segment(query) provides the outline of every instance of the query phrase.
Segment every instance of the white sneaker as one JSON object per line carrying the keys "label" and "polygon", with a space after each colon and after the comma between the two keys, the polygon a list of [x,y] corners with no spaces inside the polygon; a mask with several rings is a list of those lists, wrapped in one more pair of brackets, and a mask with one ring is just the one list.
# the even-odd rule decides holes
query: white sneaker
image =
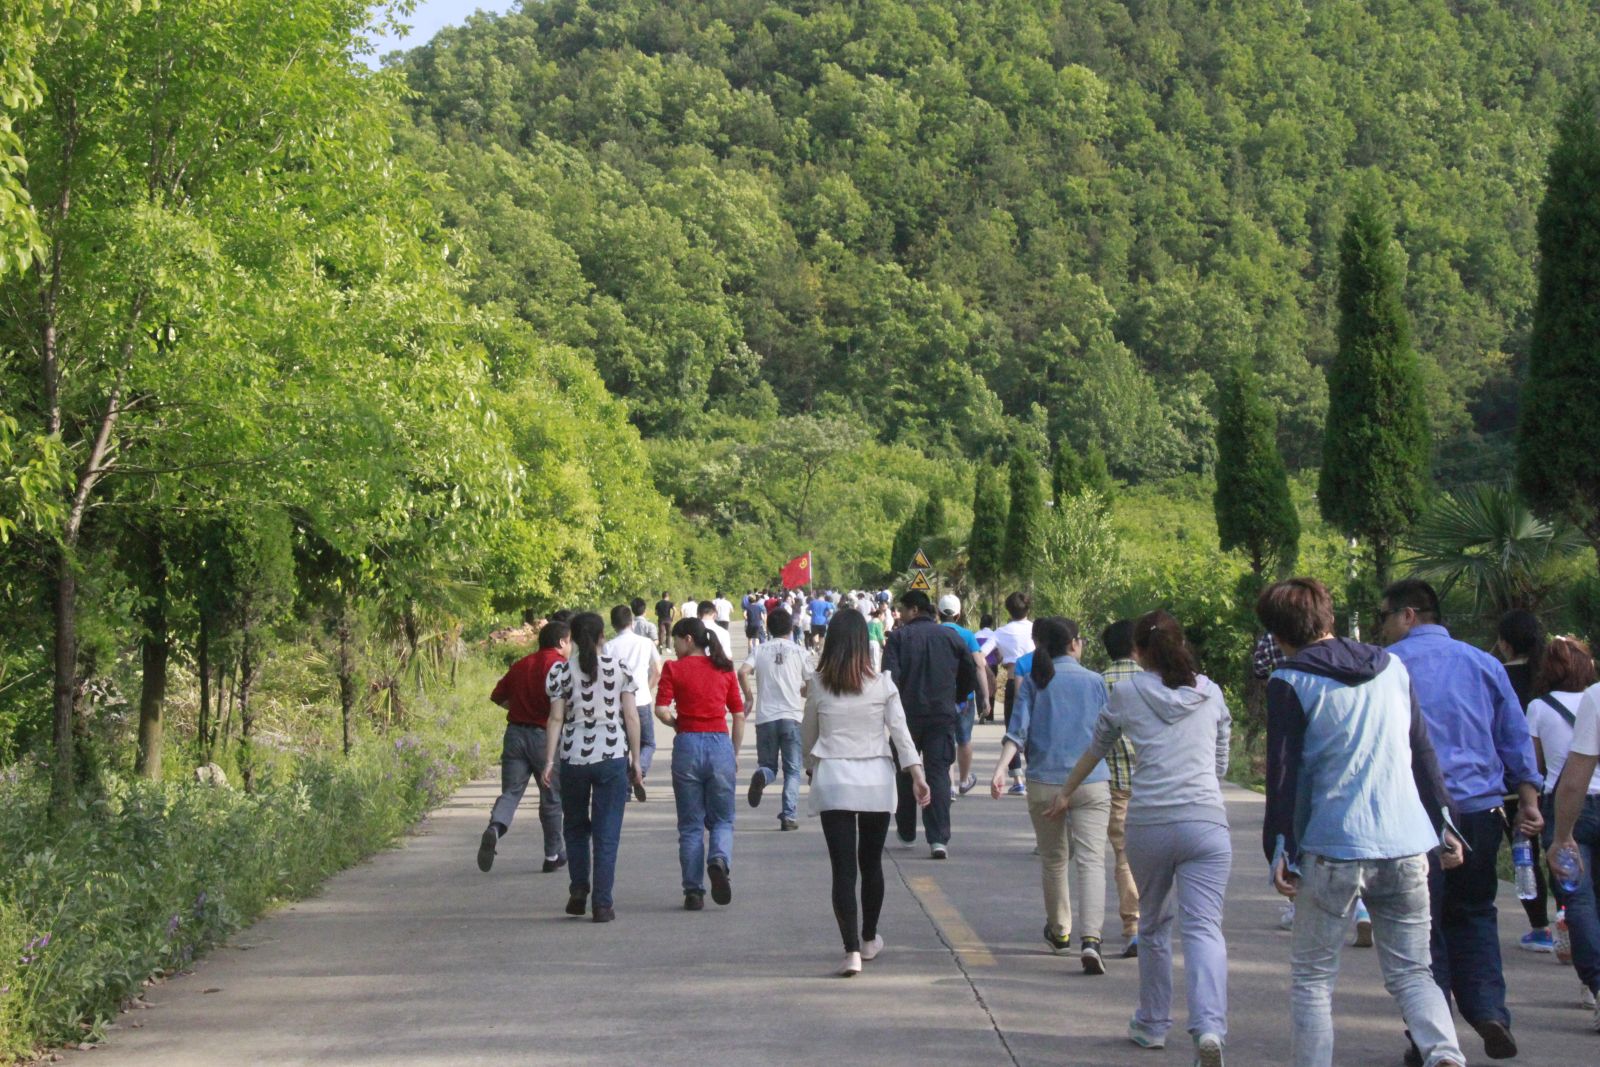
{"label": "white sneaker", "polygon": [[1206,1033],[1201,1035],[1196,1039],[1194,1067],[1224,1067],[1222,1039],[1217,1034]]}
{"label": "white sneaker", "polygon": [[930,854],[932,859],[937,860],[943,860],[947,858],[948,854],[947,846],[943,844],[935,844],[930,847]]}
{"label": "white sneaker", "polygon": [[1278,924],[1278,928],[1285,930],[1292,930],[1294,921],[1295,911],[1295,904],[1292,901],[1283,907]]}
{"label": "white sneaker", "polygon": [[858,952],[847,952],[837,974],[842,977],[853,977],[860,974],[862,969],[862,954]]}
{"label": "white sneaker", "polygon": [[1600,1033],[1600,1004],[1596,1004],[1593,1016],[1591,1020],[1591,1027],[1595,1032]]}
{"label": "white sneaker", "polygon": [[1581,1007],[1585,1010],[1592,1010],[1596,1008],[1597,1004],[1596,994],[1585,985],[1580,986],[1581,993],[1579,1002]]}
{"label": "white sneaker", "polygon": [[881,935],[877,935],[872,939],[862,944],[860,955],[863,961],[872,961],[880,954],[885,947],[885,943]]}
{"label": "white sneaker", "polygon": [[1373,948],[1372,924],[1369,913],[1363,901],[1358,898],[1355,909],[1355,932],[1354,947]]}

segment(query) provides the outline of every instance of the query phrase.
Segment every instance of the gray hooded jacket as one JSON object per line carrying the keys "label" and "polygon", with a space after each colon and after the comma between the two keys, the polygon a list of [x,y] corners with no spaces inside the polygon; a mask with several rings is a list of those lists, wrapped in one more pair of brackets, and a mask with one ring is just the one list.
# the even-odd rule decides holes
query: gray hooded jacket
{"label": "gray hooded jacket", "polygon": [[1090,750],[1103,757],[1120,737],[1127,737],[1138,753],[1132,776],[1127,825],[1145,825],[1200,820],[1228,825],[1219,782],[1228,767],[1231,719],[1219,686],[1201,675],[1194,687],[1167,688],[1157,673],[1145,671],[1116,685],[1096,724]]}

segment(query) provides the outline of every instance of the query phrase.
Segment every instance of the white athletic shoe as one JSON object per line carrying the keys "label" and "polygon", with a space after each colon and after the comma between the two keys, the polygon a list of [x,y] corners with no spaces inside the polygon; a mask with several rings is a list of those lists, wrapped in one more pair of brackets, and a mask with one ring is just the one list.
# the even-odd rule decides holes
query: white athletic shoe
{"label": "white athletic shoe", "polygon": [[842,977],[853,977],[860,974],[862,969],[862,954],[858,952],[847,952],[837,974]]}
{"label": "white athletic shoe", "polygon": [[1223,1050],[1223,1041],[1218,1035],[1210,1033],[1200,1034],[1195,1043],[1195,1067],[1224,1067]]}
{"label": "white athletic shoe", "polygon": [[1292,901],[1285,905],[1278,921],[1278,928],[1285,930],[1292,930],[1294,921],[1295,911],[1295,905]]}
{"label": "white athletic shoe", "polygon": [[1585,1010],[1592,1010],[1596,1008],[1597,1004],[1596,994],[1585,985],[1580,985],[1580,997],[1579,1004]]}
{"label": "white athletic shoe", "polygon": [[862,944],[860,955],[863,961],[872,961],[884,950],[885,943],[881,935],[877,935],[872,939]]}

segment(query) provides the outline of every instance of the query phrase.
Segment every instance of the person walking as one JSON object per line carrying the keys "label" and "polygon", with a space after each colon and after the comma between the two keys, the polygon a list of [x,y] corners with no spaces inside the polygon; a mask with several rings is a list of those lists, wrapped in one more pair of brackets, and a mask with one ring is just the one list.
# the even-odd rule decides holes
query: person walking
{"label": "person walking", "polygon": [[[1572,637],[1556,637],[1548,643],[1531,689],[1539,694],[1527,708],[1536,756],[1545,775],[1541,806],[1546,819],[1545,840],[1547,855],[1554,841],[1570,842],[1580,858],[1582,869],[1577,885],[1570,891],[1558,883],[1552,885],[1558,906],[1562,908],[1570,962],[1580,979],[1584,1004],[1595,1011],[1593,1026],[1600,1031],[1600,1009],[1594,1008],[1600,989],[1600,918],[1596,912],[1595,849],[1600,843],[1600,775],[1594,755],[1600,745],[1600,715],[1584,715],[1585,692],[1599,692],[1594,661],[1588,645]],[[1567,809],[1574,814],[1563,834],[1556,797],[1560,789],[1567,790]],[[1573,767],[1570,780],[1565,769]]]}
{"label": "person walking", "polygon": [[887,636],[882,672],[891,676],[899,690],[911,738],[918,750],[927,781],[941,784],[925,807],[915,800],[914,779],[904,765],[898,779],[897,834],[904,844],[915,842],[919,808],[932,859],[947,859],[950,835],[950,792],[944,786],[955,758],[957,706],[962,697],[976,688],[973,661],[958,635],[936,623],[933,605],[926,593],[914,589],[901,596],[906,619]]}
{"label": "person walking", "polygon": [[656,624],[652,622],[646,617],[647,605],[644,598],[637,596],[631,599],[629,606],[634,619],[631,627],[633,631],[649,640],[653,646],[659,647],[659,636],[660,632]]}
{"label": "person walking", "polygon": [[670,641],[670,631],[674,621],[674,614],[675,606],[667,591],[663,590],[658,601],[654,604],[658,637],[658,647],[664,650]]}
{"label": "person walking", "polygon": [[565,910],[568,915],[583,916],[592,889],[593,897],[592,922],[605,923],[615,919],[613,891],[623,815],[629,782],[641,784],[638,760],[640,737],[634,682],[620,662],[602,652],[605,625],[599,615],[586,612],[574,616],[570,625],[573,660],[564,660],[552,666],[545,683],[551,703],[542,786],[552,788],[559,753],[565,843],[569,861],[569,898]]}
{"label": "person walking", "polygon": [[[992,652],[998,656],[999,670],[999,686],[1002,694],[1005,726],[1009,731],[1018,682],[1017,660],[1034,650],[1032,631],[1033,625],[1028,616],[1031,609],[1031,597],[1026,592],[1016,591],[1007,596],[1004,604],[1011,620],[992,634],[980,647],[980,652],[987,658]],[[1023,756],[1019,753],[1013,757],[1010,767],[1012,783],[1007,793],[1021,796],[1025,791],[1023,783]]]}
{"label": "person walking", "polygon": [[810,622],[808,649],[824,641],[827,627],[835,609],[833,604],[821,590],[815,590],[806,608]]}
{"label": "person walking", "polygon": [[633,626],[635,620],[631,607],[617,604],[611,611],[610,620],[615,633],[604,649],[605,654],[619,661],[635,685],[635,699],[640,725],[638,757],[639,777],[633,788],[633,799],[645,803],[647,796],[643,782],[648,775],[656,748],[652,710],[653,696],[659,676],[662,661],[651,638],[638,633]]}
{"label": "person walking", "polygon": [[1073,795],[1120,736],[1128,736],[1139,755],[1133,771],[1126,846],[1140,896],[1139,1005],[1129,1025],[1128,1039],[1145,1048],[1163,1048],[1171,1025],[1171,937],[1175,911],[1181,918],[1190,1031],[1195,1043],[1195,1062],[1202,1067],[1222,1067],[1227,1028],[1227,951],[1222,929],[1223,902],[1232,862],[1231,839],[1219,782],[1228,766],[1231,719],[1220,688],[1199,672],[1178,620],[1162,610],[1142,615],[1134,625],[1134,656],[1142,672],[1116,686],[1095,725],[1093,737],[1044,815],[1059,818],[1071,807]]}
{"label": "person walking", "polygon": [[698,619],[706,628],[712,639],[718,643],[724,657],[731,663],[732,659],[732,650],[731,639],[726,627],[716,621],[716,609],[714,601],[700,601],[695,609]]}
{"label": "person walking", "polygon": [[[1513,610],[1503,614],[1497,622],[1497,639],[1493,652],[1501,661],[1518,701],[1530,721],[1530,735],[1532,731],[1532,702],[1538,694],[1535,684],[1546,642],[1543,625],[1534,613],[1524,610]],[[1519,900],[1529,920],[1529,931],[1519,939],[1519,949],[1542,953],[1553,953],[1555,949],[1548,908],[1549,891],[1539,837],[1530,839],[1535,880],[1535,896]],[[1520,799],[1514,792],[1505,796],[1505,810],[1514,810]],[[1503,828],[1509,845],[1515,835],[1509,821]],[[1548,823],[1551,814],[1541,800],[1541,811]],[[1546,777],[1548,787],[1553,788],[1554,780]]]}
{"label": "person walking", "polygon": [[[1120,919],[1125,942],[1121,958],[1135,958],[1138,953],[1138,923],[1140,912],[1138,890],[1127,859],[1125,844],[1127,811],[1131,796],[1131,782],[1135,753],[1124,735],[1114,743],[1106,758],[1109,775],[1110,808],[1107,827],[1107,836],[1113,850]],[[1101,642],[1111,662],[1102,675],[1109,696],[1118,683],[1140,673],[1140,668],[1133,658],[1133,620],[1117,620],[1101,631]]]}
{"label": "person walking", "polygon": [[1345,934],[1358,897],[1365,899],[1386,988],[1397,1001],[1410,1036],[1428,1067],[1465,1064],[1448,1003],[1431,975],[1429,950],[1428,853],[1440,848],[1444,867],[1460,866],[1464,853],[1451,829],[1451,803],[1405,665],[1381,648],[1334,636],[1333,603],[1325,585],[1311,578],[1296,578],[1269,586],[1258,598],[1255,613],[1285,658],[1267,680],[1267,796],[1262,842],[1275,887],[1287,899],[1307,898],[1294,918],[1291,957],[1290,1057],[1295,1067],[1332,1067],[1334,1046],[1332,995]]}
{"label": "person walking", "polygon": [[1109,698],[1102,677],[1080,665],[1083,644],[1076,621],[1049,616],[1034,623],[1033,636],[1036,646],[1030,668],[1018,687],[1014,711],[991,782],[991,796],[998,800],[1005,792],[1008,762],[1020,749],[1028,760],[1027,801],[1041,863],[1046,919],[1043,937],[1054,953],[1070,950],[1075,919],[1080,933],[1080,960],[1086,974],[1103,975],[1105,970],[1100,948],[1105,906],[1104,852],[1110,809],[1109,773],[1103,761],[1094,765],[1071,796],[1063,815],[1047,816],[1058,789],[1092,741],[1095,725]]}
{"label": "person walking", "polygon": [[754,649],[760,645],[765,638],[768,626],[768,610],[765,605],[765,601],[759,593],[752,593],[747,598],[743,609],[744,615],[744,627],[748,648]]}
{"label": "person walking", "polygon": [[952,785],[956,795],[965,795],[975,787],[977,779],[971,768],[973,752],[972,736],[979,709],[989,704],[987,663],[980,649],[980,643],[976,636],[962,624],[962,602],[955,594],[944,594],[938,601],[940,624],[955,633],[963,642],[974,662],[976,689],[963,700],[958,710],[957,739],[957,757]]}
{"label": "person walking", "polygon": [[792,618],[786,609],[777,608],[766,621],[771,640],[757,648],[738,672],[746,707],[751,709],[756,733],[758,766],[751,776],[746,799],[751,807],[758,807],[766,786],[777,780],[780,764],[784,781],[779,816],[779,828],[783,831],[798,830],[797,810],[801,780],[801,725],[806,687],[811,675],[805,651],[791,639]]}
{"label": "person walking", "polygon": [[706,877],[710,876],[712,899],[721,906],[732,902],[731,857],[733,844],[736,755],[743,739],[744,705],[731,661],[709,626],[696,618],[678,621],[672,632],[677,658],[663,667],[657,689],[655,711],[658,720],[676,730],[671,759],[685,910],[703,910]]}
{"label": "person walking", "polygon": [[[805,765],[812,779],[810,802],[821,823],[832,870],[832,903],[846,955],[837,973],[847,978],[860,973],[863,962],[877,958],[885,943],[877,928],[885,891],[882,861],[891,813],[898,806],[896,759],[901,773],[909,778],[915,803],[927,807],[933,796],[894,681],[871,667],[866,625],[858,612],[842,612],[829,627],[804,707],[801,728]],[[859,912],[857,905],[857,876],[860,880]]]}
{"label": "person walking", "polygon": [[1445,871],[1436,859],[1430,866],[1430,897],[1433,907],[1432,959],[1435,979],[1483,1040],[1488,1059],[1510,1058],[1518,1053],[1506,1000],[1495,900],[1499,885],[1496,863],[1507,815],[1502,806],[1508,786],[1519,793],[1516,831],[1530,838],[1540,834],[1544,822],[1538,806],[1540,780],[1524,713],[1503,666],[1491,654],[1453,638],[1444,626],[1437,594],[1425,580],[1405,579],[1386,588],[1377,616],[1380,638],[1409,671],[1418,703],[1459,816],[1457,824],[1467,849],[1463,864]]}
{"label": "person walking", "polygon": [[545,683],[552,666],[565,660],[570,650],[569,626],[564,622],[548,622],[539,630],[537,651],[516,661],[494,687],[490,701],[507,709],[507,726],[503,737],[501,761],[502,791],[492,808],[489,824],[481,836],[477,857],[478,869],[487,873],[492,867],[500,840],[508,831],[530,779],[539,791],[539,815],[543,836],[544,852],[543,873],[550,873],[565,865],[567,853],[564,844],[560,795],[542,781],[546,762],[546,734],[551,707]]}

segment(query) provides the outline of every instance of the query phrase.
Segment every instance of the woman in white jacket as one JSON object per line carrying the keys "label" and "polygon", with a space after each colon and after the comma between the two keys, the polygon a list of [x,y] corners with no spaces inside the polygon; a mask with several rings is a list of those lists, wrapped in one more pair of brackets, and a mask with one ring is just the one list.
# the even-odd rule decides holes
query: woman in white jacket
{"label": "woman in white jacket", "polygon": [[[819,815],[832,866],[832,902],[846,954],[838,973],[846,978],[860,973],[863,959],[872,961],[885,946],[876,926],[884,897],[882,854],[891,816],[897,806],[896,763],[910,772],[918,805],[926,806],[932,798],[918,752],[908,730],[899,692],[890,677],[873,669],[866,622],[858,611],[841,611],[830,621],[815,674],[810,682],[802,723],[804,762],[811,779],[810,805]],[[862,886],[858,913],[856,890],[858,872]]]}

